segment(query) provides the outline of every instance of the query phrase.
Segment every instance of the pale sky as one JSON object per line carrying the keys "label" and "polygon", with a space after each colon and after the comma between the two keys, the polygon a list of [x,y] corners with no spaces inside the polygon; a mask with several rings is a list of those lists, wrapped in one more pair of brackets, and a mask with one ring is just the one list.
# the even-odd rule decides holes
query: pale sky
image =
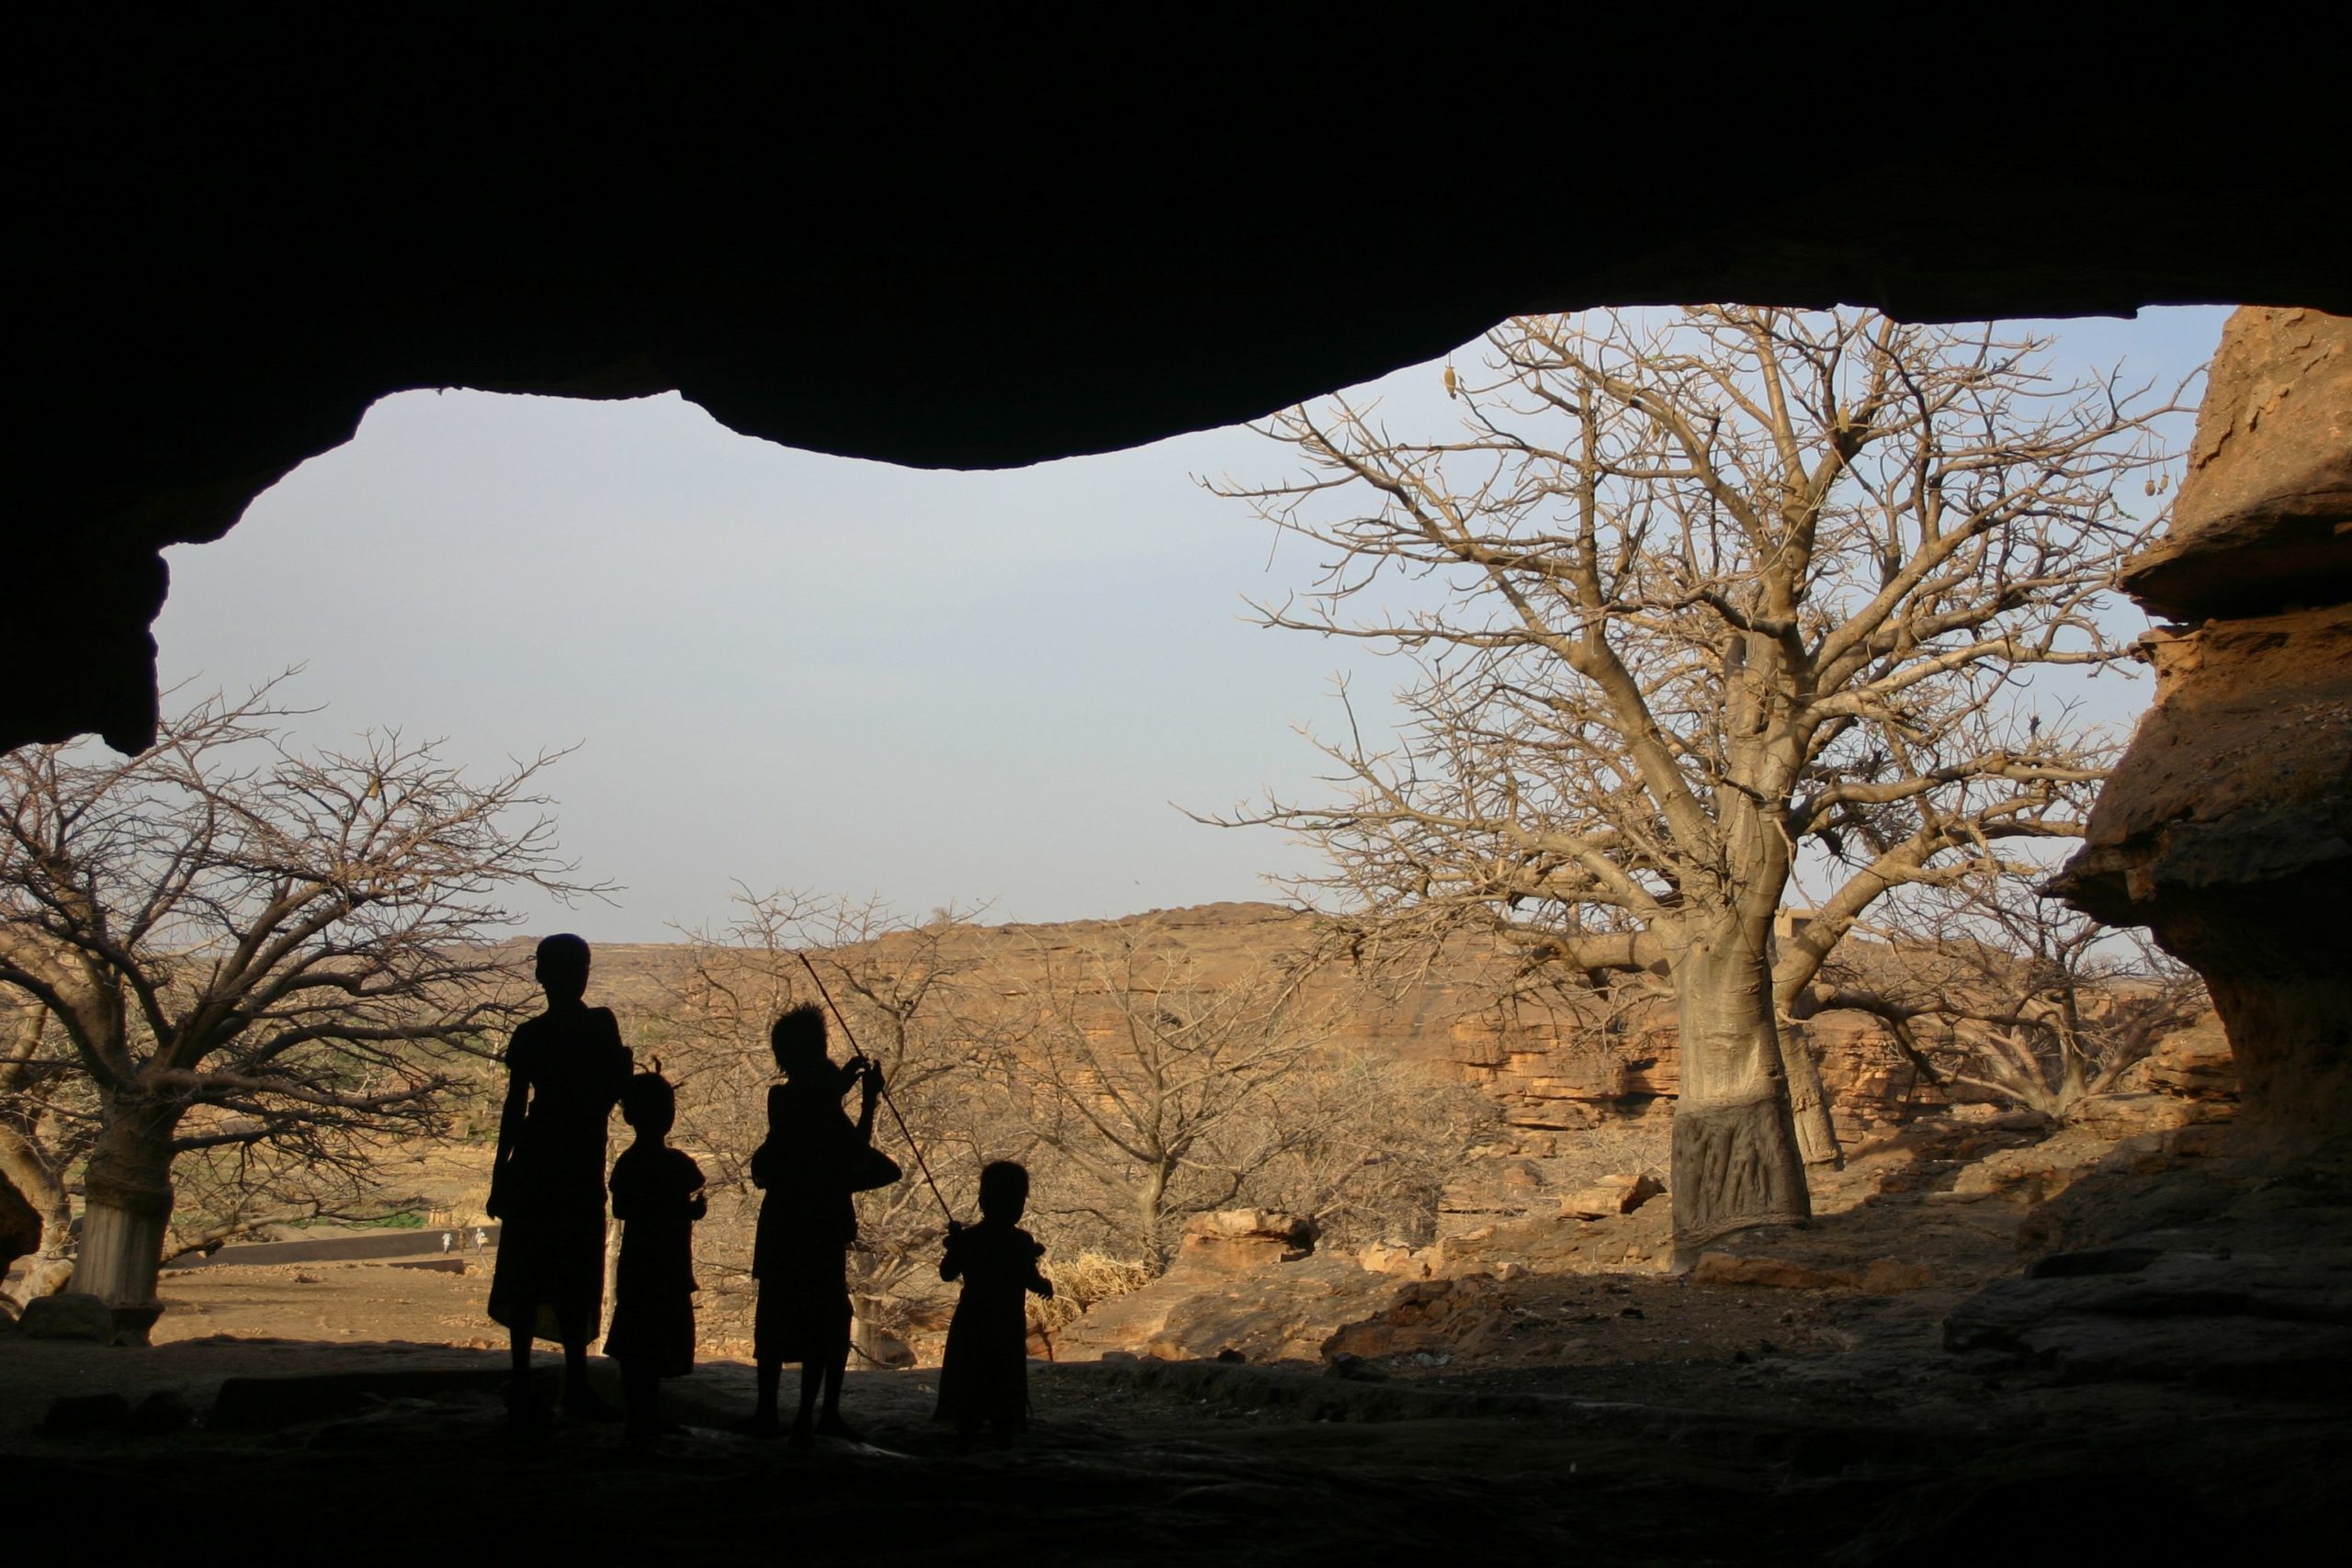
{"label": "pale sky", "polygon": [[[1251,626],[1240,600],[1306,586],[1312,559],[1191,476],[1268,479],[1286,469],[1286,450],[1238,428],[1201,433],[1125,452],[988,473],[915,470],[798,451],[733,434],[680,397],[596,402],[451,391],[386,398],[347,445],[311,460],[260,498],[223,542],[171,550],[172,594],[156,628],[164,683],[240,690],[299,663],[292,698],[325,706],[303,729],[323,742],[371,727],[447,738],[446,755],[488,772],[514,755],[577,744],[548,776],[565,849],[587,877],[621,884],[613,903],[563,910],[521,899],[530,930],[572,928],[594,941],[670,941],[673,925],[723,924],[731,884],[880,896],[912,916],[950,901],[991,901],[993,919],[1052,921],[1268,895],[1265,874],[1309,869],[1313,854],[1271,832],[1203,828],[1176,809],[1219,810],[1267,790],[1317,799],[1317,756],[1291,726],[1339,727],[1332,676],[1351,675],[1361,713],[1408,674],[1364,647]],[[2063,371],[2118,360],[2166,384],[2211,355],[2225,310],[2186,308],[2055,324]],[[1453,420],[1433,363],[1375,382],[1393,426],[1439,433]],[[2148,687],[2110,682],[2100,694],[2128,719]]]}

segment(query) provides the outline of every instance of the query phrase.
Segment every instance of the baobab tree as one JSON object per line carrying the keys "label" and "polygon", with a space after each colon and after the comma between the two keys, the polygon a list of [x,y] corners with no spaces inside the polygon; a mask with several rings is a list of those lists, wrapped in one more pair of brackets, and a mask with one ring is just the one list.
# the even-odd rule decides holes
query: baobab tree
{"label": "baobab tree", "polygon": [[511,921],[496,897],[523,885],[567,897],[579,892],[533,784],[551,758],[526,761],[485,784],[470,783],[426,745],[383,733],[361,737],[350,750],[301,755],[286,746],[267,688],[240,704],[213,700],[168,723],[155,746],[128,760],[74,746],[27,747],[0,759],[0,993],[51,1022],[23,1038],[55,1043],[40,1079],[52,1094],[65,1079],[82,1085],[84,1224],[71,1284],[109,1301],[133,1333],[153,1320],[156,1277],[175,1200],[174,1164],[202,1156],[211,1180],[362,1184],[371,1152],[386,1138],[442,1129],[444,1092],[524,991],[487,938]]}
{"label": "baobab tree", "polygon": [[[1345,795],[1331,804],[1273,801],[1230,819],[1280,824],[1322,845],[1334,887],[1357,916],[1385,930],[1491,923],[1543,960],[1600,976],[1645,969],[1672,986],[1679,1010],[1683,1079],[1673,1131],[1676,1234],[1686,1247],[1738,1227],[1807,1217],[1806,1164],[1837,1155],[1815,1067],[1779,1024],[1842,935],[1889,888],[2038,863],[2032,844],[2076,836],[2107,744],[2066,712],[2031,712],[2032,675],[2050,666],[2106,666],[2128,651],[2104,619],[2111,574],[2156,525],[2124,504],[2165,459],[2151,426],[2177,404],[2109,377],[2059,388],[2040,372],[2048,343],[1998,332],[1905,325],[1874,313],[1706,307],[1674,313],[1514,318],[1488,335],[1485,371],[1448,379],[1464,414],[1453,436],[1407,440],[1346,397],[1274,415],[1261,429],[1305,459],[1305,470],[1276,483],[1213,485],[1323,551],[1318,580],[1300,598],[1258,607],[1265,625],[1374,640],[1408,656],[1417,671],[1394,745],[1329,744]],[[1808,844],[1837,880],[1800,937],[1775,946],[1774,921]]]}

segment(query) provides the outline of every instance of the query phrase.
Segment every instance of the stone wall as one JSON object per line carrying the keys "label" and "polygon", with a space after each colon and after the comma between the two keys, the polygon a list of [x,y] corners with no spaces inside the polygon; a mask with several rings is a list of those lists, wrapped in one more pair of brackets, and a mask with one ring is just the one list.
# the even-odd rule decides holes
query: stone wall
{"label": "stone wall", "polygon": [[2124,586],[2154,613],[2172,618],[2143,644],[2159,677],[2155,699],[2091,817],[2086,845],[2061,879],[2071,901],[2110,922],[2150,925],[2165,946],[2204,975],[2236,1057],[2250,1123],[2290,1144],[2352,1134],[2352,932],[2343,907],[2352,878],[2352,321],[2306,310],[2245,310],[2232,316],[2214,362],[2172,532],[2128,573]]}

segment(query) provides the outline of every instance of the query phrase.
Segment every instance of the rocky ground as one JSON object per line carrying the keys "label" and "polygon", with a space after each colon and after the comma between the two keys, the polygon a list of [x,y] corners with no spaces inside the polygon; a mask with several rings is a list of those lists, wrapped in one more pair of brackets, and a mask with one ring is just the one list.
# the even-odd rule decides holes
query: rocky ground
{"label": "rocky ground", "polygon": [[2302,1157],[2287,1166],[2206,1124],[2109,1140],[1995,1118],[1936,1118],[1858,1156],[1825,1183],[1815,1225],[1743,1236],[1679,1275],[1646,1256],[1665,1224],[1663,1199],[1604,1219],[1514,1222],[1407,1255],[1334,1259],[1233,1221],[1159,1283],[1066,1330],[1033,1376],[1036,1427],[1018,1449],[964,1455],[929,1420],[932,1371],[856,1371],[847,1402],[870,1443],[792,1450],[726,1429],[752,1399],[748,1368],[713,1360],[669,1390],[681,1434],[632,1449],[611,1426],[571,1423],[536,1441],[511,1439],[500,1419],[500,1365],[481,1311],[484,1274],[362,1263],[175,1273],[153,1350],[0,1336],[0,1459],[20,1500],[12,1543],[135,1499],[175,1544],[326,1538],[367,1547],[371,1518],[474,1543],[530,1539],[560,1551],[664,1537],[679,1551],[822,1544],[882,1561],[1427,1561],[1432,1552],[1573,1553],[1580,1562],[1944,1562],[2278,1551],[2346,1505],[2352,1384],[2352,1166]]}

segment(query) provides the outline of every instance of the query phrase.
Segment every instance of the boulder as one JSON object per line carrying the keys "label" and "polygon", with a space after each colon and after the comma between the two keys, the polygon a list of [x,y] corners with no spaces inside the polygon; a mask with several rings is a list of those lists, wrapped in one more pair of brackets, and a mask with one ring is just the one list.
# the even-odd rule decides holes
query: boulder
{"label": "boulder", "polygon": [[1369,1271],[1414,1279],[1427,1279],[1433,1273],[1430,1258],[1426,1253],[1399,1245],[1388,1244],[1373,1244],[1363,1248],[1357,1256],[1358,1266]]}
{"label": "boulder", "polygon": [[29,1337],[82,1340],[100,1344],[112,1344],[116,1337],[115,1311],[97,1295],[79,1292],[63,1292],[35,1298],[25,1304],[18,1325],[19,1331]]}
{"label": "boulder", "polygon": [[1510,1305],[1492,1276],[1473,1275],[1455,1279],[1409,1282],[1400,1287],[1380,1310],[1340,1327],[1322,1343],[1320,1355],[1329,1363],[1347,1358],[1370,1359],[1408,1354],[1470,1355],[1500,1348],[1514,1323]]}
{"label": "boulder", "polygon": [[1196,1216],[1187,1224],[1169,1272],[1233,1274],[1303,1258],[1312,1251],[1317,1231],[1310,1220],[1270,1211],[1247,1209],[1225,1211]]}
{"label": "boulder", "polygon": [[1310,1256],[1248,1271],[1227,1272],[1210,1268],[1173,1269],[1141,1289],[1099,1302],[1055,1333],[1057,1356],[1064,1360],[1081,1359],[1115,1350],[1170,1360],[1213,1358],[1229,1349],[1253,1361],[1317,1359],[1323,1341],[1340,1325],[1369,1312],[1397,1284],[1394,1276],[1363,1270],[1351,1257]]}
{"label": "boulder", "polygon": [[2068,1121],[2104,1138],[2119,1141],[2145,1134],[2165,1133],[2199,1122],[2227,1117],[2230,1106],[2221,1101],[2191,1100],[2159,1092],[2091,1094],[2075,1104],[2068,1112]]}
{"label": "boulder", "polygon": [[1634,1174],[1612,1174],[1566,1198],[1561,1205],[1561,1215],[1589,1220],[1634,1213],[1651,1199],[1666,1191],[1665,1184],[1650,1172]]}
{"label": "boulder", "polygon": [[2113,1142],[2123,1134],[2113,1128],[2143,1113],[2158,1121],[2173,1112],[2163,1108],[2148,1109],[2142,1101],[2161,1101],[2176,1109],[2185,1102],[2154,1095],[2143,1097],[2104,1096],[2109,1100],[2133,1099],[2133,1106],[2098,1108],[2048,1137],[2024,1145],[1996,1149],[1960,1167],[1951,1182],[1949,1194],[1959,1201],[1991,1198],[2030,1208],[2055,1197],[2087,1171],[2111,1156]]}
{"label": "boulder", "polygon": [[2199,1102],[2234,1103],[2238,1097],[2238,1074],[2230,1043],[2217,1014],[2209,1012],[2189,1026],[2168,1034],[2134,1071],[2139,1086],[2154,1091]]}
{"label": "boulder", "polygon": [[1145,1291],[1185,1292],[1166,1303],[1159,1329],[1137,1347],[1148,1359],[1183,1360],[1236,1357],[1254,1362],[1319,1359],[1323,1347],[1337,1328],[1372,1310],[1397,1284],[1388,1276],[1369,1274],[1342,1258],[1308,1258],[1251,1275],[1226,1278],[1171,1275]]}

